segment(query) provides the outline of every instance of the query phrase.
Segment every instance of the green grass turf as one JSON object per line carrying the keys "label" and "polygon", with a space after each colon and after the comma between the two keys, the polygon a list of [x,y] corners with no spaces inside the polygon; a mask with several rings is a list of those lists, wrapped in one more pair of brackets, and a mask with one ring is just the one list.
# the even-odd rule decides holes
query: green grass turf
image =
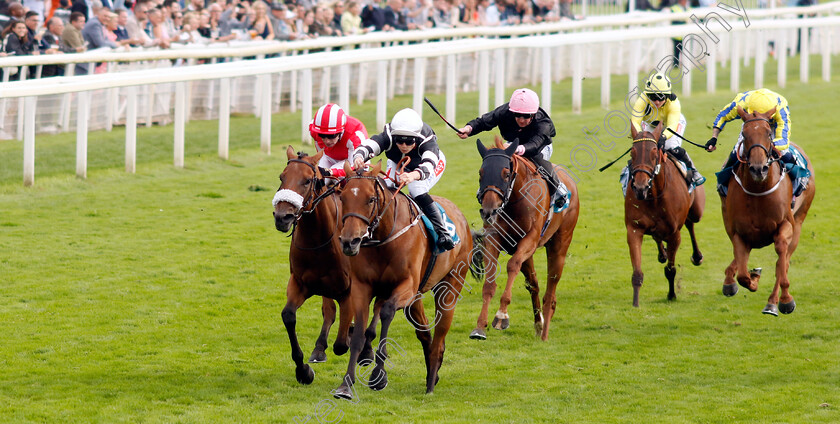
{"label": "green grass turf", "polygon": [[[216,121],[188,123],[185,169],[171,167],[172,127],[138,129],[138,174],[123,172],[123,131],[91,133],[88,180],[74,178],[74,134],[38,137],[35,187],[22,188],[20,143],[12,140],[0,144],[0,422],[291,422],[312,419],[345,373],[347,355],[314,366],[317,375],[311,387],[297,384],[280,313],[285,301],[289,239],[274,230],[270,202],[285,161],[282,145],[298,145],[299,116],[281,113],[274,117],[273,155],[259,153],[258,120],[246,116],[233,119],[231,161],[215,158]],[[520,275],[514,286],[510,328],[503,332],[489,330],[487,342],[468,340],[481,305],[481,283],[473,281],[456,309],[440,381],[433,396],[425,395],[425,366],[412,327],[398,314],[389,335],[406,353],[391,349],[390,385],[380,393],[358,386],[358,404],[338,400],[328,419],[357,423],[423,422],[716,423],[840,423],[838,328],[837,240],[838,172],[835,142],[838,83],[821,82],[815,61],[810,85],[800,84],[794,59],[787,88],[781,91],[791,103],[793,138],[813,159],[817,175],[817,195],[791,266],[791,288],[799,306],[793,315],[774,318],[760,314],[772,286],[775,255],[770,248],[754,252],[749,263],[766,269],[759,291],[725,299],[721,293],[723,270],[732,258],[712,180],[707,185],[707,212],[697,229],[705,264],[691,267],[687,234],[678,255],[678,301],[666,302],[667,284],[650,239],[643,244],[645,280],[639,309],[632,308],[631,270],[626,243],[617,166],[603,172],[578,170],[581,214],[558,293],[558,304],[548,343],[535,340],[528,297]],[[559,130],[554,160],[565,165],[574,146],[587,145],[597,152],[596,169],[627,149],[628,139],[601,138],[616,145],[604,152],[583,137],[582,127],[602,126],[605,111],[597,107],[599,81],[583,81],[587,99],[582,115],[569,114],[569,81],[556,85],[553,116]],[[438,132],[449,162],[445,177],[432,193],[453,199],[475,226],[480,225],[475,197],[479,159],[472,139],[460,141],[426,109],[425,116]],[[682,101],[690,140],[705,142],[713,115],[735,95],[724,89],[709,95],[699,89],[697,76],[693,97]],[[737,122],[723,132],[717,152],[710,154],[685,146],[710,181],[737,137]],[[320,327],[320,302],[312,298],[298,313],[298,332],[307,357]],[[458,125],[475,116],[476,94],[459,95]],[[374,104],[353,105],[352,112],[370,125],[374,122]],[[389,106],[389,114],[412,103],[409,97],[398,97]],[[536,254],[539,280],[545,282],[544,252]],[[614,78],[616,100],[627,82]],[[726,71],[719,71],[721,87],[728,87]],[[491,303],[491,315],[498,307],[498,295]],[[753,79],[745,70],[743,87]],[[443,96],[430,96],[441,105]]]}

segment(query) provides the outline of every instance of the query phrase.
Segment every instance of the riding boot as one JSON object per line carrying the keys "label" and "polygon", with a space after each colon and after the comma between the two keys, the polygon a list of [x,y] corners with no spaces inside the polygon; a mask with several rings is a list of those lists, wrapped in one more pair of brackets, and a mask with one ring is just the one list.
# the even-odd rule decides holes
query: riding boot
{"label": "riding boot", "polygon": [[567,190],[564,184],[562,183],[554,170],[553,164],[539,155],[537,155],[531,158],[537,167],[537,171],[546,179],[548,187],[548,193],[551,199],[551,203],[556,210],[562,209],[566,202],[566,194]]}
{"label": "riding boot", "polygon": [[[809,177],[804,177],[796,178],[792,172],[790,173],[792,179],[793,187],[793,197],[796,198],[807,188]],[[799,165],[796,160],[793,154],[792,154],[789,149],[780,157],[781,162],[785,164],[791,166],[786,166],[789,170],[794,166]]]}
{"label": "riding boot", "polygon": [[703,184],[706,180],[695,167],[686,150],[679,146],[669,150],[670,153],[677,159],[685,163],[687,167],[686,178],[688,181],[696,186]]}
{"label": "riding boot", "polygon": [[[717,190],[722,197],[726,197],[728,188],[727,186],[729,179],[734,172],[734,169],[731,169],[729,173],[728,173],[723,176],[719,172],[718,179]],[[734,167],[737,161],[737,155],[734,149],[730,154],[727,160],[723,166],[722,165],[721,171]]]}
{"label": "riding boot", "polygon": [[453,249],[455,244],[452,238],[446,229],[443,217],[430,195],[426,193],[414,197],[414,199],[423,212],[431,222],[434,229],[438,236],[437,247],[442,251],[447,251]]}

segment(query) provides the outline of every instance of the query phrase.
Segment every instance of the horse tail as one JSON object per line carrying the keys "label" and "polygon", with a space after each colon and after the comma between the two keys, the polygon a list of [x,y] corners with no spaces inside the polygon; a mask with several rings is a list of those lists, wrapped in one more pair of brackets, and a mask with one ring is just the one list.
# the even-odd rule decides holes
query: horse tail
{"label": "horse tail", "polygon": [[469,270],[474,279],[481,282],[485,273],[484,260],[484,233],[470,229],[474,248],[472,252],[470,252],[470,265]]}

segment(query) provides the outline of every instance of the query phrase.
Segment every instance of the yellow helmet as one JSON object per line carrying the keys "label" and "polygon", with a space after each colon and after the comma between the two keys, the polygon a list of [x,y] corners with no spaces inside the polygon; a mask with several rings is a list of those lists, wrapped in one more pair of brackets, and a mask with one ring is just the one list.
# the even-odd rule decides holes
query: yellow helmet
{"label": "yellow helmet", "polygon": [[671,84],[667,77],[663,73],[657,72],[649,77],[645,84],[644,89],[644,93],[651,93],[672,94]]}
{"label": "yellow helmet", "polygon": [[766,89],[759,89],[750,94],[746,103],[748,113],[765,113],[775,108],[779,108],[779,103],[778,96]]}

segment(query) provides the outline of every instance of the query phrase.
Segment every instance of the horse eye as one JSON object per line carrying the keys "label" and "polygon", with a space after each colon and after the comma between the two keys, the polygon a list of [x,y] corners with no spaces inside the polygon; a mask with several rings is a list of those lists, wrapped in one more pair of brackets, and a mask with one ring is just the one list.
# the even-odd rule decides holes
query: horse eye
{"label": "horse eye", "polygon": [[377,198],[370,198],[368,202],[369,205],[371,205],[375,203],[376,199]]}
{"label": "horse eye", "polygon": [[308,185],[310,185],[312,183],[312,179],[304,179],[301,184],[305,186]]}

